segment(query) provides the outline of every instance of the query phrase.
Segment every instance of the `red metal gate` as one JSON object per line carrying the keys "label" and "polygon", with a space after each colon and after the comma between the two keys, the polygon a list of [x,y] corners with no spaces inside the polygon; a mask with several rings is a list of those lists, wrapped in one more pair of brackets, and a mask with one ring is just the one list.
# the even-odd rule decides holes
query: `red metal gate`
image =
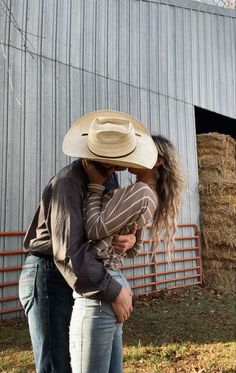
{"label": "red metal gate", "polygon": [[[140,253],[136,258],[127,260],[122,268],[125,276],[128,280],[133,290],[139,294],[144,294],[153,291],[158,291],[162,289],[171,289],[188,286],[199,285],[202,283],[202,273],[199,231],[196,224],[180,224],[178,227],[179,233],[176,238],[177,245],[174,256],[170,262],[166,256],[166,251],[160,247],[154,255],[151,249],[151,243],[150,239],[144,240],[144,251]],[[0,302],[0,315],[13,314],[13,316],[19,315],[22,310],[18,297],[18,281],[25,254],[21,247],[16,249],[15,247],[8,249],[4,247],[0,250],[0,273],[1,277],[0,288],[1,293]],[[20,237],[24,236],[25,232],[0,232],[0,238],[16,237]],[[15,279],[5,281],[6,274],[14,274]],[[13,258],[13,264],[7,265],[5,258]],[[184,230],[188,230],[188,234],[184,234]]]}

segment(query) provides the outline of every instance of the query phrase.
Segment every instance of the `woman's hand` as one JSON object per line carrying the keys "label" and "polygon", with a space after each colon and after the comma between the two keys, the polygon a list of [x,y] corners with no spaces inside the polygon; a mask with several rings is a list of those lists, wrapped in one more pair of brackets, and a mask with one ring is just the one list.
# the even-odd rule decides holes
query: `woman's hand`
{"label": "woman's hand", "polygon": [[135,222],[129,233],[124,235],[117,235],[113,238],[112,245],[114,248],[116,253],[120,255],[124,254],[127,250],[131,249],[135,244],[136,240],[136,236],[135,236],[137,229],[136,223]]}
{"label": "woman's hand", "polygon": [[86,159],[83,159],[82,162],[83,167],[89,179],[89,182],[94,184],[98,184],[102,185],[105,181],[107,177],[107,176],[102,173],[98,168],[95,163]]}

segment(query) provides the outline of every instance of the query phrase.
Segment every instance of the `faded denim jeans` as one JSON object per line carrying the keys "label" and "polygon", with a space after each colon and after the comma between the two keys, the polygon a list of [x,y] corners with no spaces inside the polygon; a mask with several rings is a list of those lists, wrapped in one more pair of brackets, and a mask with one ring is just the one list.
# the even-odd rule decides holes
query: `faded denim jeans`
{"label": "faded denim jeans", "polygon": [[[72,314],[70,329],[70,346],[72,373],[123,373],[122,344],[122,324],[118,324],[111,305],[103,301],[85,298],[74,292],[75,301]],[[108,270],[112,277],[113,277],[125,287],[129,286],[127,282],[120,271]]]}
{"label": "faded denim jeans", "polygon": [[19,296],[27,317],[34,355],[36,368],[37,373],[71,373],[69,350],[69,327],[73,303],[72,290],[67,284],[55,265],[52,258],[43,258],[30,255],[26,258],[19,281]]}

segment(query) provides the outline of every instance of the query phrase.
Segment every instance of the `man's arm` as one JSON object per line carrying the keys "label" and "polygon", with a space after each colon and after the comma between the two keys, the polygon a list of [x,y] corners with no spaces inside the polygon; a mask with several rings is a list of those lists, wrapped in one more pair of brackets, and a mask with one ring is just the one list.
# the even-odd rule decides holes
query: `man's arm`
{"label": "man's arm", "polygon": [[[74,261],[74,272],[70,264],[71,258],[75,259],[79,251],[79,248],[83,248],[86,243],[86,238],[83,224],[82,209],[83,197],[71,186],[70,182],[65,181],[55,186],[51,194],[51,199],[50,208],[47,212],[48,217],[47,222],[49,226],[51,235],[54,259],[55,263],[65,279],[74,290],[78,284],[78,278],[75,274],[76,270],[76,266],[80,268],[80,263]],[[91,258],[89,265],[86,269],[86,275],[90,282],[95,285],[100,292],[99,294],[100,298],[105,300],[113,305],[115,313],[119,322],[126,320],[132,309],[131,298],[127,291],[114,279],[110,275],[105,269],[102,262],[97,261],[95,258]],[[128,241],[127,245],[131,244],[129,235]]]}

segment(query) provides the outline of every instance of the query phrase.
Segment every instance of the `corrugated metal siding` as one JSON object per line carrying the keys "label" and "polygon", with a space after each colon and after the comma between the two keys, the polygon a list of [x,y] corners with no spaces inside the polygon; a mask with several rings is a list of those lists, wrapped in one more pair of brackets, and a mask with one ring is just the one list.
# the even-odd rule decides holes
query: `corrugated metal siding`
{"label": "corrugated metal siding", "polygon": [[[194,105],[232,117],[236,117],[235,36],[235,12],[190,1],[176,0],[154,0],[150,1],[126,0],[38,0],[34,1],[18,0],[0,1],[0,33],[1,39],[0,62],[0,122],[0,190],[1,194],[0,219],[1,231],[26,229],[36,208],[42,189],[50,177],[68,161],[61,151],[62,140],[71,123],[84,113],[97,109],[111,108],[128,112],[140,118],[153,134],[160,133],[170,138],[178,148],[184,168],[187,174],[188,188],[179,222],[198,222],[199,209],[197,187],[197,170]],[[18,247],[18,238],[0,238],[0,248]],[[130,177],[125,171],[121,178],[125,184]],[[10,280],[14,275],[10,273],[5,276]],[[10,257],[4,261],[13,262],[14,258]]]}

